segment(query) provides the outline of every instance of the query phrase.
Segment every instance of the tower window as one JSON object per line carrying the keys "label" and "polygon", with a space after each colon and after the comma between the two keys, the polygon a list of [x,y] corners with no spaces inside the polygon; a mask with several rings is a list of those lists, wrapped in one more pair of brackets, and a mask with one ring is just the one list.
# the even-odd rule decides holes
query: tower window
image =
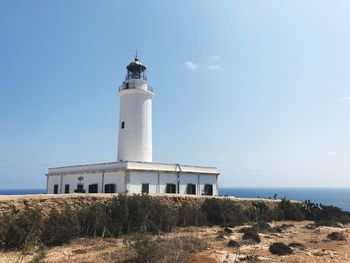
{"label": "tower window", "polygon": [[121,129],[124,129],[125,127],[125,122],[123,122],[125,121],[121,122]]}

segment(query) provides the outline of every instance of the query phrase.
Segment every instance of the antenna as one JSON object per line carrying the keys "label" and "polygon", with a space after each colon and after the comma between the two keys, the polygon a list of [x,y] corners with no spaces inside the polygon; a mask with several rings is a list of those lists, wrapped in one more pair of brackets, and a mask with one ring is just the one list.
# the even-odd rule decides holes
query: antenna
{"label": "antenna", "polygon": [[135,61],[138,61],[138,52],[136,48],[135,59],[134,57]]}

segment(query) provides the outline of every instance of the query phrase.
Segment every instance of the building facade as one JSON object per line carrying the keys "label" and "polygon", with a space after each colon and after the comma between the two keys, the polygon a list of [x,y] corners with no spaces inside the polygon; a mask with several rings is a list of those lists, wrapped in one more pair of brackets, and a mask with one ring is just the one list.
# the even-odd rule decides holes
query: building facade
{"label": "building facade", "polygon": [[199,195],[218,195],[218,170],[214,167],[208,167],[161,163],[154,163],[152,159],[152,105],[153,91],[148,83],[146,75],[146,68],[137,58],[127,66],[127,72],[125,80],[119,89],[120,103],[118,150],[116,162],[49,168],[47,175],[47,194],[89,193],[122,193],[126,192],[133,193],[186,194]]}
{"label": "building facade", "polygon": [[218,187],[217,180],[219,175],[216,168],[192,166],[175,164],[131,162],[126,161],[124,162],[117,162],[83,165],[69,166],[65,167],[49,168],[47,183],[48,193],[53,194],[84,193],[121,193],[125,192],[136,193],[164,193],[183,194],[206,195],[218,195]]}

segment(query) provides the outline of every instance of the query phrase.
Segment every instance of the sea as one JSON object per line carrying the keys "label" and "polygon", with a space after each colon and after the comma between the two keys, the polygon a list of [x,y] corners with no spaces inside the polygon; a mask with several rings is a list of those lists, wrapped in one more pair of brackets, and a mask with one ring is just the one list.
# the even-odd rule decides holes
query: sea
{"label": "sea", "polygon": [[346,211],[350,211],[350,188],[220,188],[219,191],[220,195],[226,195],[239,197],[243,197],[268,198],[272,198],[276,195],[277,198],[284,198],[301,201],[310,200],[311,202],[324,204],[325,205],[333,205],[341,208]]}
{"label": "sea", "polygon": [[[253,198],[274,198],[275,195],[278,198],[287,198],[293,200],[303,201],[308,200],[315,203],[321,203],[327,205],[333,205],[341,208],[346,211],[350,211],[350,188],[219,188],[219,195],[225,195],[238,197]],[[45,193],[45,189],[13,189],[11,190],[0,190],[0,195],[26,195],[41,194]]]}

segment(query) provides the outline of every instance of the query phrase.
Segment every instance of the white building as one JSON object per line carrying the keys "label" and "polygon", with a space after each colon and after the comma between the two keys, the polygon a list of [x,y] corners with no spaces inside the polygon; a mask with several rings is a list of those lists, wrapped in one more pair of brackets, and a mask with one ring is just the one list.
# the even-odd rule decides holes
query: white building
{"label": "white building", "polygon": [[148,83],[146,76],[146,68],[137,58],[127,66],[127,73],[126,78],[119,89],[120,102],[118,156],[116,162],[49,168],[47,175],[47,193],[52,194],[77,193],[120,193],[124,192],[137,193],[170,193],[204,195],[218,195],[218,170],[214,167],[205,167],[152,162],[152,104],[153,92]]}

